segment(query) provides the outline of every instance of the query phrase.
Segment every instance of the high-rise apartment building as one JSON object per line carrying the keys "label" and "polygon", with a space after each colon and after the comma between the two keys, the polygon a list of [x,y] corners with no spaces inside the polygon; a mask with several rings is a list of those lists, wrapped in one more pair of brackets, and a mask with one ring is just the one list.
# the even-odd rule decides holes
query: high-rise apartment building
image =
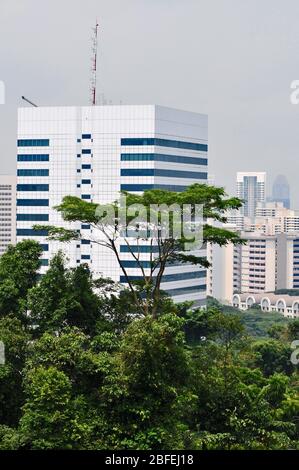
{"label": "high-rise apartment building", "polygon": [[16,240],[16,177],[11,175],[0,175],[0,257],[6,249],[9,244],[15,244]]}
{"label": "high-rise apartment building", "polygon": [[[225,303],[230,303],[234,293],[253,293],[274,292],[279,289],[299,289],[299,233],[280,233],[272,235],[267,235],[256,232],[240,232],[241,239],[246,240],[246,244],[233,246],[229,244],[224,247],[208,246],[208,258],[212,265],[208,272],[208,294]],[[224,227],[233,230],[232,226],[224,225]]]}
{"label": "high-rise apartment building", "polygon": [[233,260],[234,268],[234,292],[270,292],[276,290],[277,258],[277,241],[275,236],[266,236],[256,233],[242,233],[241,236],[248,242],[244,245],[238,245],[234,247],[234,256]]}
{"label": "high-rise apartment building", "polygon": [[299,233],[295,234],[287,233],[282,233],[277,236],[277,267],[278,265],[277,274],[277,289],[299,289]]}
{"label": "high-rise apartment building", "polygon": [[278,289],[299,289],[299,234],[281,233],[271,236],[265,236],[255,233],[243,233],[242,236],[247,239],[247,244],[242,246],[235,247],[235,256],[240,262],[239,266],[235,265],[235,270],[238,280],[234,287],[235,292],[273,292]]}
{"label": "high-rise apartment building", "polygon": [[266,172],[237,172],[237,195],[240,199],[245,200],[243,206],[240,211],[240,214],[246,217],[254,218],[258,201],[259,202],[265,202]]}
{"label": "high-rise apartment building", "polygon": [[[42,273],[46,270],[50,259],[60,247],[68,255],[70,267],[87,262],[96,276],[103,275],[111,278],[115,281],[126,282],[115,258],[109,250],[88,240],[98,234],[87,224],[70,224],[72,228],[80,230],[83,240],[64,245],[46,239],[46,233],[32,230],[33,224],[65,225],[60,216],[53,208],[67,195],[75,195],[87,201],[106,203],[114,201],[122,190],[139,193],[147,189],[159,188],[168,190],[181,191],[195,182],[207,182],[208,121],[205,115],[152,105],[138,106],[49,107],[25,108],[19,109],[18,128],[17,203],[17,240],[33,238],[39,241],[44,248]],[[192,300],[199,305],[204,304],[206,295],[206,271],[199,267],[185,264],[168,266],[163,277],[162,288],[171,294],[175,301]],[[119,241],[118,249],[124,265],[132,279],[140,275],[136,262],[128,250],[126,244]],[[144,269],[149,269],[150,248],[145,241],[141,256]],[[198,254],[205,257],[206,252],[204,248]]]}
{"label": "high-rise apartment building", "polygon": [[[284,207],[282,202],[268,202],[264,203],[257,203],[256,212],[256,218],[244,217],[236,218],[236,222],[238,230],[242,230],[248,232],[259,232],[268,235],[274,235],[280,233],[284,233],[299,232],[299,216],[298,212]],[[228,219],[230,222],[234,219],[230,212]]]}

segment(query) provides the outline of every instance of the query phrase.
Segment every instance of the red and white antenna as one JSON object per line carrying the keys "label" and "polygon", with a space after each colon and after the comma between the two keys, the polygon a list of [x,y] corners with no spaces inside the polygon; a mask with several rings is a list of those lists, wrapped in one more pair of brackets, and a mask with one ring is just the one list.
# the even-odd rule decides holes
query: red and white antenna
{"label": "red and white antenna", "polygon": [[97,93],[96,95],[97,81],[97,64],[98,42],[98,31],[99,25],[97,19],[96,22],[95,28],[93,28],[92,49],[92,58],[91,79],[91,92],[90,101],[92,105],[96,105]]}

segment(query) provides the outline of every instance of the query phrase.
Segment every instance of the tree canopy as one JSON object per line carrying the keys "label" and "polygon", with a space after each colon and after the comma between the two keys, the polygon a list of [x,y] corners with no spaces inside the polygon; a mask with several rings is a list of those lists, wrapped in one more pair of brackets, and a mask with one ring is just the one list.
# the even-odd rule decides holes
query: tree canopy
{"label": "tree canopy", "polygon": [[[41,450],[56,449],[93,450],[108,449],[112,450],[239,449],[298,449],[299,431],[298,369],[290,361],[290,344],[298,333],[297,322],[289,320],[284,327],[265,338],[251,336],[251,331],[236,311],[225,312],[225,307],[215,303],[205,310],[190,308],[189,304],[175,305],[169,297],[163,296],[158,316],[131,314],[128,308],[132,298],[130,290],[120,290],[111,280],[91,278],[88,267],[67,268],[64,256],[59,252],[52,260],[47,273],[39,280],[36,244],[20,244],[9,254],[17,252],[20,265],[27,263],[31,278],[18,293],[19,305],[30,307],[26,315],[12,304],[12,311],[0,312],[0,340],[5,346],[5,361],[0,367],[0,450]],[[2,273],[12,271],[11,256],[1,258]],[[6,279],[0,278],[0,289]]]}
{"label": "tree canopy", "polygon": [[[222,246],[230,243],[237,244],[242,242],[238,234],[221,227],[215,226],[214,222],[225,222],[227,210],[239,208],[242,204],[241,199],[227,197],[225,189],[201,184],[194,184],[181,192],[175,192],[157,189],[145,191],[141,194],[123,192],[119,200],[106,204],[86,201],[74,196],[66,196],[56,208],[65,222],[78,222],[90,225],[92,229],[92,235],[81,236],[106,248],[114,253],[132,296],[132,301],[141,314],[157,316],[161,297],[161,285],[166,267],[174,263],[178,264],[185,263],[207,267],[210,266],[205,256],[200,251],[208,242]],[[81,237],[80,230],[46,225],[36,225],[37,230],[46,230],[50,239],[66,242]],[[120,242],[126,247],[140,273],[140,281],[132,280],[119,253]],[[145,267],[142,248],[145,243],[149,248],[149,267]]]}

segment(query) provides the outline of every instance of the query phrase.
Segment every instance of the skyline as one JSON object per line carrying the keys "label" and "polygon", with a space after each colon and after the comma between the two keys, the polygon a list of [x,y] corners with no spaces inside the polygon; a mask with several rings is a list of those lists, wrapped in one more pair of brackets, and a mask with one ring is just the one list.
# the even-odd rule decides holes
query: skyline
{"label": "skyline", "polygon": [[[61,106],[66,105],[88,105],[92,30],[96,16],[100,21],[98,93],[105,92],[106,99],[116,104],[155,104],[209,114],[209,171],[216,176],[215,185],[224,185],[230,193],[235,193],[235,172],[240,171],[267,171],[270,189],[277,174],[285,174],[292,189],[291,197],[293,208],[299,207],[299,196],[296,192],[296,160],[299,137],[297,130],[299,121],[299,107],[290,104],[290,83],[298,77],[296,57],[299,38],[296,21],[299,5],[292,1],[287,12],[278,1],[240,5],[235,1],[220,2],[188,1],[188,7],[176,1],[153,2],[130,0],[125,5],[118,0],[97,2],[93,0],[86,1],[84,10],[78,0],[70,2],[45,1],[39,8],[33,0],[26,0],[19,5],[3,0],[0,22],[0,54],[2,58],[1,77],[6,86],[6,104],[0,106],[0,136],[2,145],[0,174],[14,173],[16,166],[16,145],[17,107],[22,105],[22,94],[41,105]],[[36,20],[33,25],[29,20],[34,13]],[[13,27],[8,20],[12,15],[15,20]]]}

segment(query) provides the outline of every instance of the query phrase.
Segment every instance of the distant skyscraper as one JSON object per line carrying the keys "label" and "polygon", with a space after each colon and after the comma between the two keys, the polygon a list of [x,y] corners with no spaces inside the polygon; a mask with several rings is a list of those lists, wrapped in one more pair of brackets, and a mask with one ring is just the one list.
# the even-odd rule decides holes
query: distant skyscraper
{"label": "distant skyscraper", "polygon": [[254,218],[257,205],[258,202],[265,202],[265,196],[266,174],[265,172],[237,172],[237,197],[244,200],[244,204],[240,212],[246,217]]}
{"label": "distant skyscraper", "polygon": [[16,177],[7,175],[0,175],[0,255],[2,255],[6,249],[9,244],[15,244],[16,240]]}
{"label": "distant skyscraper", "polygon": [[282,202],[285,208],[289,209],[290,207],[290,189],[289,184],[285,176],[283,175],[278,175],[275,180],[272,189],[272,201],[277,202]]}

